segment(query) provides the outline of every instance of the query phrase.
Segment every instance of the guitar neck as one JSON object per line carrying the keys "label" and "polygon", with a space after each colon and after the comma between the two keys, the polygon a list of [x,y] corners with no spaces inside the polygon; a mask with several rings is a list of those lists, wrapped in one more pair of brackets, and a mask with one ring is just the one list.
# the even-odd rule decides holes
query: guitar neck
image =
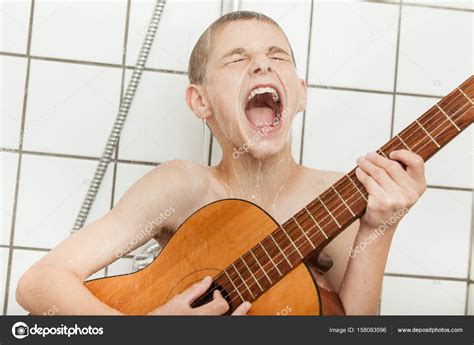
{"label": "guitar neck", "polygon": [[[230,301],[253,301],[270,288],[294,267],[309,256],[320,251],[333,239],[364,213],[367,205],[368,193],[356,177],[354,168],[283,224],[267,237],[233,263],[214,279],[214,284],[223,287]],[[474,120],[474,76],[471,77],[436,104],[380,148],[376,151],[387,158],[393,150],[405,149],[418,154],[426,161],[470,125]],[[235,303],[231,303],[231,310],[236,307]]]}

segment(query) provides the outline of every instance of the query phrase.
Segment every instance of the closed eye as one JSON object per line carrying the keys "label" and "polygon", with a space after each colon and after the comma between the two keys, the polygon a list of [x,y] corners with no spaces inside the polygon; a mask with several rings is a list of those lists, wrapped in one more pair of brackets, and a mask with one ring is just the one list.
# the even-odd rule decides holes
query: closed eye
{"label": "closed eye", "polygon": [[244,58],[239,58],[241,59],[237,59],[230,62],[230,63],[234,63],[239,62],[244,60]]}

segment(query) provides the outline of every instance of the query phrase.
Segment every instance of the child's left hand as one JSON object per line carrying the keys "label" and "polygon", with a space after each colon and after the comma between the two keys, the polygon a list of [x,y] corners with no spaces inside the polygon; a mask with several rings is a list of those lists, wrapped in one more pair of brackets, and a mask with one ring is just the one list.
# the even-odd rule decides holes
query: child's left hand
{"label": "child's left hand", "polygon": [[[384,221],[388,221],[396,212],[397,216],[397,221],[391,224],[390,228],[395,228],[398,223],[411,206],[413,206],[426,189],[426,184],[424,172],[424,160],[418,155],[407,150],[396,150],[391,152],[388,159],[376,153],[372,152],[363,157],[359,157],[357,160],[358,167],[356,171],[357,178],[364,186],[369,194],[367,209],[361,220],[361,225],[371,230],[380,226]],[[407,167],[405,171],[397,161],[404,163]]]}

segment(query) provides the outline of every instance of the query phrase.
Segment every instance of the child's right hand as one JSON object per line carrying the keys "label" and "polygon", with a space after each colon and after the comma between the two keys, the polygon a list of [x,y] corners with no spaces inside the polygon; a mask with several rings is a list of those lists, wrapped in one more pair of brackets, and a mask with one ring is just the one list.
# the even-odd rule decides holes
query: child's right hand
{"label": "child's right hand", "polygon": [[[211,285],[212,281],[211,277],[205,277],[203,280],[193,285],[163,305],[148,314],[149,315],[221,315],[228,311],[229,305],[218,290],[214,291],[212,301],[202,306],[193,309],[190,304],[206,292]],[[251,306],[250,302],[243,302],[231,315],[246,315]]]}

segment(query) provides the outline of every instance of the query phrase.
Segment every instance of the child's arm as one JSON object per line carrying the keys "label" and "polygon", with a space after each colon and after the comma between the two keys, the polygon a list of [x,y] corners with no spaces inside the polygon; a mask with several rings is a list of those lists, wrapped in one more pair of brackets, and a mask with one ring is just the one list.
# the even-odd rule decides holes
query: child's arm
{"label": "child's arm", "polygon": [[[70,315],[116,314],[120,313],[97,299],[82,284],[91,275],[154,237],[159,236],[161,229],[167,227],[176,228],[182,218],[190,215],[193,211],[191,202],[182,196],[192,194],[196,197],[205,192],[206,184],[194,182],[202,176],[196,164],[180,161],[172,161],[159,166],[135,183],[119,202],[113,210],[98,220],[86,226],[66,239],[29,269],[21,278],[18,284],[16,295],[18,301],[24,308],[32,313],[41,315],[51,309],[57,310],[57,314]],[[224,313],[227,309],[225,300],[217,295],[215,311]],[[190,310],[183,310],[184,314]]]}

